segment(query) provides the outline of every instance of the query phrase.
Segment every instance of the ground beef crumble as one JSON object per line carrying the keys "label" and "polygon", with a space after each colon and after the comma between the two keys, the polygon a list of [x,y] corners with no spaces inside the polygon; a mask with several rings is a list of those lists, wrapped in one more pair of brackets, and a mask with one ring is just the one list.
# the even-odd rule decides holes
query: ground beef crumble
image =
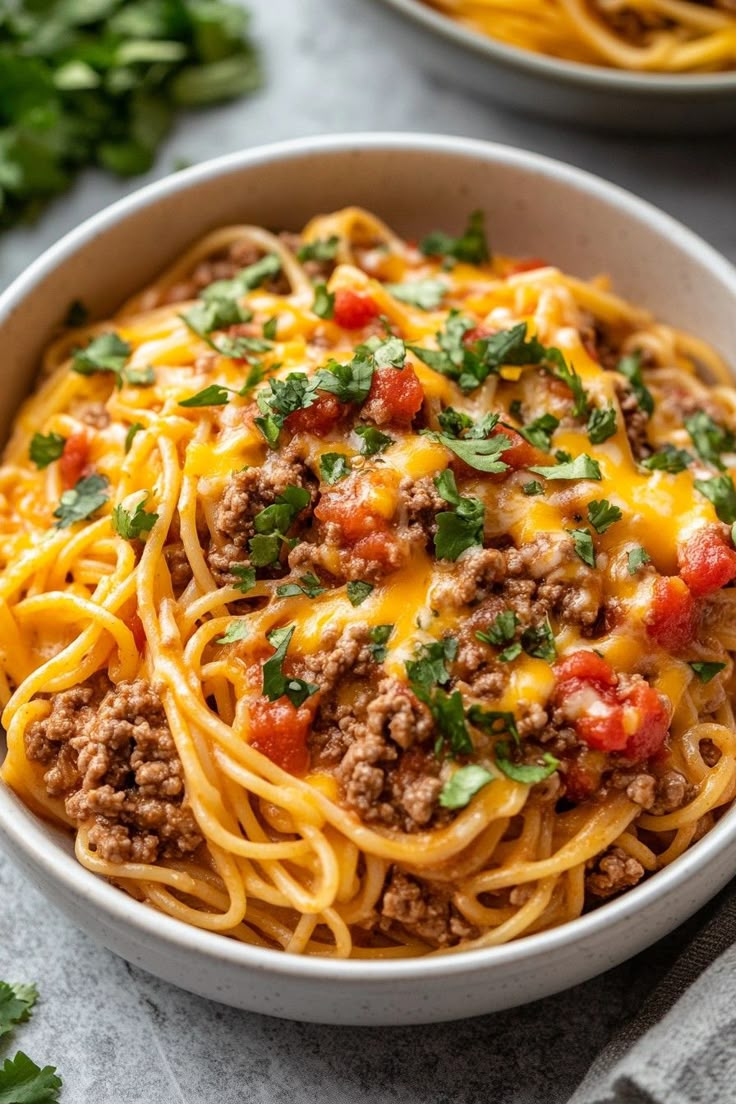
{"label": "ground beef crumble", "polygon": [[436,947],[447,947],[480,934],[462,916],[452,903],[448,889],[419,880],[394,867],[390,872],[380,904],[379,928],[389,933],[395,925],[399,925],[407,932]]}
{"label": "ground beef crumble", "polygon": [[605,899],[637,884],[644,877],[645,871],[641,863],[626,854],[621,848],[612,847],[596,860],[591,871],[586,874],[585,884],[587,892],[594,897]]}
{"label": "ground beef crumble", "polygon": [[151,686],[141,679],[111,686],[105,678],[98,676],[79,686],[52,696],[49,716],[30,725],[25,736],[28,759],[50,765],[44,777],[49,795],[64,798],[67,814],[79,825],[90,826],[89,843],[105,861],[151,863],[164,856],[182,856],[195,850],[202,840],[186,800],[182,768],[160,699]]}

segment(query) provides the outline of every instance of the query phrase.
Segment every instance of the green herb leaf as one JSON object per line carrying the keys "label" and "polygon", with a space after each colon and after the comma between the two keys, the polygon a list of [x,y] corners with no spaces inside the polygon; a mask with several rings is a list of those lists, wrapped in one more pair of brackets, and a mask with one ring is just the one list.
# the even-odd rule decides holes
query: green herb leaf
{"label": "green herb leaf", "polygon": [[32,1009],[38,997],[35,985],[10,984],[5,982],[0,982],[0,1038],[13,1030],[14,1026],[27,1021],[30,1017]]}
{"label": "green herb leaf", "polygon": [[600,444],[614,435],[617,430],[616,409],[612,406],[604,408],[593,408],[590,412],[587,423],[587,431],[590,442],[595,445]]}
{"label": "green herb leaf", "polygon": [[278,560],[283,542],[289,542],[286,535],[296,516],[310,503],[310,494],[306,489],[289,484],[276,498],[274,503],[257,513],[252,521],[257,535],[249,540],[249,548],[251,563],[256,567],[268,566]]}
{"label": "green herb leaf", "polygon": [[550,451],[552,435],[559,425],[559,419],[549,413],[545,413],[524,427],[520,427],[517,432],[533,445],[541,450],[546,452]]}
{"label": "green herb leaf", "polygon": [[375,662],[379,664],[384,662],[387,654],[387,650],[386,645],[394,629],[394,624],[384,624],[375,626],[371,629],[369,634],[371,643],[368,647]]}
{"label": "green herb leaf", "polygon": [[326,320],[332,319],[334,314],[335,293],[329,292],[326,285],[323,283],[315,286],[315,294],[312,309],[313,313],[319,317]]}
{"label": "green herb leaf", "polygon": [[726,667],[726,664],[722,662],[693,661],[688,663],[701,683],[706,684],[710,682],[716,675]]}
{"label": "green herb leaf", "polygon": [[721,521],[729,525],[736,523],[736,489],[730,475],[721,475],[709,479],[695,480],[694,485],[701,493],[713,503],[718,517]]}
{"label": "green herb leaf", "polygon": [[264,338],[271,342],[276,339],[278,327],[278,316],[274,315],[263,323],[262,332]]}
{"label": "green herb leaf", "polygon": [[508,436],[502,433],[490,438],[480,439],[468,436],[461,438],[456,438],[430,430],[421,430],[422,434],[443,445],[455,454],[467,464],[475,469],[489,473],[500,473],[508,470],[508,465],[500,459],[501,454],[507,449],[511,447],[511,441]]}
{"label": "green herb leaf", "polygon": [[724,465],[721,459],[722,453],[733,453],[736,448],[736,439],[731,431],[715,422],[706,412],[701,410],[684,419],[685,426],[692,439],[695,449],[701,459],[724,471]]}
{"label": "green herb leaf", "polygon": [[529,470],[547,479],[554,480],[575,480],[580,479],[600,481],[602,477],[601,470],[598,462],[586,454],[581,454],[573,460],[560,463],[554,466],[531,466]]}
{"label": "green herb leaf", "polygon": [[528,496],[542,495],[545,493],[543,485],[538,480],[533,480],[523,484],[522,489],[523,493]]}
{"label": "green herb leaf", "polygon": [[490,260],[490,252],[486,238],[484,213],[480,210],[475,210],[470,216],[464,232],[460,237],[452,237],[441,231],[436,231],[426,236],[420,243],[420,249],[423,254],[430,256],[450,257],[457,261],[473,264],[481,264]]}
{"label": "green herb leaf", "polygon": [[481,500],[470,497],[461,497],[458,493],[453,474],[448,470],[435,478],[435,484],[441,496],[457,507],[455,512],[445,511],[436,514],[437,530],[435,537],[435,552],[439,559],[455,560],[468,548],[475,546],[482,546],[485,508]]}
{"label": "green herb leaf", "polygon": [[299,578],[298,583],[290,583],[279,585],[276,589],[277,596],[282,597],[288,597],[304,595],[310,598],[314,598],[323,593],[325,593],[327,588],[323,586],[318,578],[312,573],[308,573]]}
{"label": "green herb leaf", "polygon": [[440,792],[439,803],[443,808],[456,809],[465,807],[477,792],[493,780],[493,775],[484,768],[478,765],[469,765],[456,770]]}
{"label": "green herb leaf", "polygon": [[473,427],[474,423],[472,418],[468,415],[462,412],[457,411],[451,407],[449,407],[439,413],[438,418],[439,424],[446,435],[453,437],[461,437],[464,431]]}
{"label": "green herb leaf", "polygon": [[40,469],[44,469],[61,457],[66,441],[64,437],[56,433],[50,433],[46,436],[36,432],[30,441],[29,453],[30,459]]}
{"label": "green herb leaf", "polygon": [[511,712],[484,710],[480,705],[473,705],[468,712],[468,718],[473,725],[490,735],[498,735],[509,734],[517,744],[520,740],[515,715]]}
{"label": "green herb leaf", "polygon": [[349,458],[345,454],[339,453],[324,453],[320,458],[320,470],[322,478],[327,484],[335,484],[350,474],[351,470],[351,466]]}
{"label": "green herb leaf", "polygon": [[64,491],[61,496],[60,503],[53,515],[57,520],[54,527],[61,528],[70,526],[78,521],[88,519],[109,500],[108,481],[105,477],[95,474],[79,480],[73,489]]}
{"label": "green herb leaf", "polygon": [[[240,306],[235,298],[212,297],[198,302],[188,311],[180,315],[187,327],[197,335],[207,340],[207,335],[215,331],[225,329],[231,325],[250,321],[253,313],[248,309]],[[208,341],[206,342],[218,351],[219,347]]]}
{"label": "green herb leaf", "polygon": [[561,351],[552,346],[547,352],[550,373],[556,378],[567,385],[573,395],[573,415],[578,418],[587,418],[589,410],[589,403],[587,394],[580,378],[572,365],[567,364]]}
{"label": "green herb leaf", "polygon": [[426,311],[435,309],[439,306],[447,292],[448,286],[444,281],[432,278],[428,278],[405,283],[385,285],[386,290],[395,298],[410,305]]}
{"label": "green herb leaf", "polygon": [[447,637],[441,640],[419,646],[415,652],[415,659],[407,661],[405,665],[408,679],[414,689],[428,690],[432,687],[438,685],[446,685],[450,680],[450,673],[446,665],[456,659],[458,648],[457,640],[452,637]]}
{"label": "green herb leaf", "polygon": [[475,635],[479,641],[500,647],[514,639],[518,623],[518,618],[514,610],[508,609],[497,615],[491,627],[486,631],[478,630]]}
{"label": "green herb leaf", "polygon": [[511,329],[480,338],[471,343],[467,343],[466,334],[476,326],[473,320],[460,314],[457,310],[451,310],[444,330],[437,334],[438,350],[427,349],[414,345],[407,346],[420,360],[434,370],[455,380],[464,392],[472,391],[485,381],[489,374],[497,374],[504,365],[540,364],[548,360],[556,362],[563,357],[557,349],[544,347],[535,337],[526,341],[527,323],[519,323]]}
{"label": "green herb leaf", "polygon": [[554,635],[548,618],[542,623],[535,626],[530,626],[523,631],[520,638],[523,649],[530,656],[543,659],[551,664],[557,657]]}
{"label": "green herb leaf", "polygon": [[229,569],[230,573],[240,581],[233,584],[234,588],[243,593],[247,593],[252,590],[256,583],[256,572],[255,567],[241,564],[232,564]]}
{"label": "green herb leaf", "polygon": [[114,332],[107,332],[96,337],[83,349],[79,349],[75,351],[72,362],[72,370],[82,375],[88,376],[98,373],[112,373],[115,377],[117,387],[122,385],[123,373],[127,360],[132,351],[131,346],[123,340]]}
{"label": "green herb leaf", "polygon": [[140,369],[127,368],[124,372],[124,382],[132,387],[147,387],[152,386],[155,382],[156,377],[154,367],[149,366]]}
{"label": "green herb leaf", "polygon": [[511,662],[517,658],[522,653],[522,646],[520,642],[517,642],[512,644],[501,652],[498,656],[498,661],[504,663]]}
{"label": "green herb leaf", "polygon": [[316,386],[325,391],[335,394],[341,403],[362,403],[369,393],[373,376],[374,368],[373,360],[358,353],[349,364],[343,365],[333,360],[327,366],[316,373]]}
{"label": "green herb leaf", "polygon": [[512,761],[508,742],[500,741],[495,745],[494,752],[497,765],[510,779],[524,784],[533,785],[543,781],[556,771],[559,766],[559,761],[549,753],[542,753],[542,764],[518,764]]}
{"label": "green herb leaf", "polygon": [[693,462],[692,456],[685,450],[677,448],[669,444],[665,444],[661,449],[650,456],[640,460],[640,464],[648,470],[661,470],[671,474],[676,474],[686,469],[687,466]]}
{"label": "green herb leaf", "polygon": [[318,239],[300,246],[296,255],[298,260],[302,263],[309,261],[328,262],[335,259],[339,247],[340,239],[336,234],[327,239]]}
{"label": "green herb leaf", "polygon": [[611,504],[607,499],[597,501],[591,501],[588,505],[588,519],[592,527],[600,534],[605,533],[611,526],[622,518],[623,514],[619,507]]}
{"label": "green herb leaf", "polygon": [[7,1058],[0,1069],[0,1104],[55,1104],[62,1084],[61,1078],[57,1076],[55,1067],[49,1066],[41,1068],[20,1050],[13,1058]]}
{"label": "green herb leaf", "polygon": [[644,383],[642,373],[640,352],[636,353],[622,357],[618,362],[617,371],[626,377],[640,409],[650,417],[654,410],[654,403],[653,396]]}
{"label": "green herb leaf", "polygon": [[374,589],[374,585],[368,582],[361,580],[354,580],[348,582],[346,586],[347,595],[349,600],[354,607],[360,606],[370,595]]}
{"label": "green herb leaf", "polygon": [[394,334],[386,338],[373,337],[359,347],[359,352],[367,351],[372,356],[375,367],[391,367],[400,368],[404,366],[406,355],[406,345],[402,339]]}
{"label": "green herb leaf", "polygon": [[362,455],[367,457],[378,454],[384,451],[391,445],[395,443],[393,438],[383,433],[374,427],[365,425],[356,425],[353,430],[361,439],[360,451]]}
{"label": "green herb leaf", "polygon": [[575,550],[580,559],[586,564],[591,567],[595,567],[596,563],[595,552],[592,535],[588,529],[572,529],[567,531],[573,539]]}
{"label": "green herb leaf", "polygon": [[462,696],[458,690],[448,695],[443,689],[435,689],[431,696],[426,695],[422,698],[422,692],[415,689],[416,694],[429,705],[439,733],[439,744],[448,748],[452,756],[471,755],[475,749],[466,724]]}
{"label": "green herb leaf", "polygon": [[217,384],[212,384],[199,392],[184,400],[179,401],[179,406],[190,408],[226,405],[229,401],[229,389]]}
{"label": "green herb leaf", "polygon": [[297,678],[285,676],[282,669],[287,650],[295,629],[293,625],[288,627],[275,629],[267,634],[268,641],[275,649],[274,655],[265,662],[262,669],[263,681],[263,693],[271,702],[285,695],[297,709],[308,699],[319,690],[318,686]]}
{"label": "green herb leaf", "polygon": [[129,452],[136,434],[145,428],[143,424],[139,422],[133,422],[129,428],[126,434],[124,447],[125,453]]}
{"label": "green herb leaf", "polygon": [[136,506],[133,512],[127,510],[120,504],[113,508],[111,519],[111,523],[115,533],[128,540],[143,539],[143,534],[150,531],[159,517],[158,513],[146,512],[144,508],[148,498],[147,494]]}
{"label": "green herb leaf", "polygon": [[642,546],[630,550],[627,557],[628,567],[628,573],[633,576],[644,565],[651,562],[651,557]]}
{"label": "green herb leaf", "polygon": [[247,638],[250,633],[250,629],[246,621],[241,619],[233,619],[228,625],[224,634],[215,641],[218,644],[230,644]]}

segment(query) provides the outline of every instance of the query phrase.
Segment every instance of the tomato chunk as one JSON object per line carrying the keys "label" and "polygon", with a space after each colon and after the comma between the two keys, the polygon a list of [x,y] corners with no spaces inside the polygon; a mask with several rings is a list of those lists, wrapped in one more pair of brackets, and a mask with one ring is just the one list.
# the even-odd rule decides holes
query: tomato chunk
{"label": "tomato chunk", "polygon": [[89,444],[87,436],[83,431],[71,435],[65,442],[63,451],[59,461],[60,472],[62,483],[65,489],[71,489],[80,481],[89,461]]}
{"label": "tomato chunk", "polygon": [[296,707],[285,697],[272,701],[262,697],[255,700],[249,707],[251,726],[251,744],[278,766],[292,774],[303,774],[309,767],[309,754],[307,746],[307,738],[312,719],[312,710],[305,706]]}
{"label": "tomato chunk", "polygon": [[715,592],[736,578],[736,551],[728,545],[719,531],[714,527],[706,526],[692,535],[678,550],[678,562],[681,576],[694,596],[704,596]]}
{"label": "tomato chunk", "polygon": [[[645,682],[636,682],[624,699],[624,706],[627,722],[634,724],[634,728],[626,743],[625,756],[636,761],[647,759],[656,754],[663,745],[669,729],[669,718],[668,713],[657,692]],[[632,710],[637,711],[632,718]]]}
{"label": "tomato chunk", "polygon": [[515,261],[511,266],[509,270],[509,275],[521,273],[545,267],[549,264],[546,260],[536,257],[522,258]]}
{"label": "tomato chunk", "polygon": [[377,368],[374,372],[368,397],[363,409],[364,415],[380,425],[395,422],[408,425],[421,408],[424,400],[424,390],[411,364],[402,368],[386,367]]}
{"label": "tomato chunk", "polygon": [[696,629],[697,611],[693,597],[686,583],[680,577],[662,577],[655,581],[652,594],[652,604],[646,618],[647,629],[650,636],[665,649],[678,652],[692,641]]}
{"label": "tomato chunk", "polygon": [[348,478],[323,493],[313,511],[319,521],[338,525],[341,530],[343,538],[349,543],[354,542],[377,532],[386,531],[388,525],[386,517],[379,513],[371,499],[371,487],[367,480]]}
{"label": "tomato chunk", "polygon": [[301,432],[311,433],[320,437],[324,436],[332,430],[343,414],[344,408],[335,395],[329,393],[318,396],[314,403],[307,407],[293,412],[287,416],[284,423],[288,431],[294,434]]}
{"label": "tomato chunk", "polygon": [[546,455],[515,431],[504,426],[497,426],[489,436],[493,437],[504,435],[510,439],[512,445],[499,455],[499,459],[515,470],[526,468],[532,465],[544,464]]}
{"label": "tomato chunk", "polygon": [[553,669],[560,684],[571,679],[580,679],[610,687],[616,685],[617,677],[612,667],[606,660],[589,650],[579,650],[562,659]]}
{"label": "tomato chunk", "polygon": [[379,306],[372,297],[355,292],[350,289],[338,289],[335,294],[333,318],[336,324],[345,329],[354,330],[363,328],[379,315],[380,311]]}
{"label": "tomato chunk", "polygon": [[128,620],[127,623],[132,633],[135,644],[139,654],[143,654],[147,641],[145,630],[141,618],[136,610]]}

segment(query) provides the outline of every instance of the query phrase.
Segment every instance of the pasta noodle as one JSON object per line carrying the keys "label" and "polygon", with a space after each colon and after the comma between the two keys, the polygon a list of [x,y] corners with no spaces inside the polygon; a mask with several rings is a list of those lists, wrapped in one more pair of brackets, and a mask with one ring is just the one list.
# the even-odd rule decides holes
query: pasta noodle
{"label": "pasta noodle", "polygon": [[19,413],[0,470],[0,694],[8,749],[1,776],[35,812],[75,833],[76,859],[150,908],[253,945],[315,956],[392,958],[494,945],[562,923],[673,861],[712,825],[736,795],[736,728],[732,710],[736,553],[733,546],[736,403],[725,365],[713,349],[617,297],[603,278],[584,283],[540,259],[490,258],[479,214],[460,238],[434,232],[417,248],[361,209],[315,218],[298,237],[240,225],[209,234],[108,321],[65,331],[48,348],[37,390]]}
{"label": "pasta noodle", "polygon": [[701,3],[696,0],[512,0],[426,0],[433,6],[466,26],[510,45],[566,60],[627,70],[660,73],[710,72],[733,69],[736,64],[736,12],[730,0]]}

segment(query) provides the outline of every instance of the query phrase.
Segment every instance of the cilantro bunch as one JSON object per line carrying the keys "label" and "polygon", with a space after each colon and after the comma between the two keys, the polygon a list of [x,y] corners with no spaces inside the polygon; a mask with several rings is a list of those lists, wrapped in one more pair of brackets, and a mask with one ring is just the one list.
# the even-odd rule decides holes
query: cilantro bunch
{"label": "cilantro bunch", "polygon": [[[40,1067],[22,1051],[18,1051],[13,1058],[7,1058],[0,1066],[0,1104],[55,1104],[62,1084],[61,1078],[57,1077],[55,1068],[51,1066]],[[16,1027],[29,1019],[38,996],[35,985],[9,984],[0,980],[0,1040],[13,1032]]]}
{"label": "cilantro bunch", "polygon": [[256,89],[262,81],[258,59],[248,35],[248,12],[230,0],[5,0],[0,6],[0,230],[35,216],[46,201],[69,187],[77,173],[87,165],[98,165],[122,177],[147,172],[178,108],[198,107],[234,98]]}

